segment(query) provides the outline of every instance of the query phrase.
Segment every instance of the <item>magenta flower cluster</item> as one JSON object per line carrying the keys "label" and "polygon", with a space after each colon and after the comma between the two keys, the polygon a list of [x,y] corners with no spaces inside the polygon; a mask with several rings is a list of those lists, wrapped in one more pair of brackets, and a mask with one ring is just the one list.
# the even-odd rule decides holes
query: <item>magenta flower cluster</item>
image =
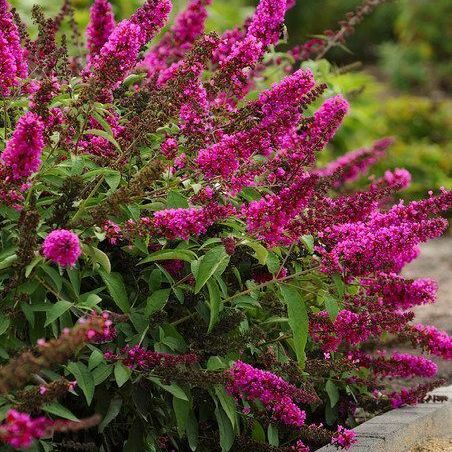
{"label": "magenta flower cluster", "polygon": [[0,425],[0,439],[14,448],[27,448],[31,446],[34,440],[42,438],[46,433],[52,423],[50,419],[43,417],[32,418],[29,414],[19,412],[16,410],[12,409],[7,412],[5,422]]}
{"label": "magenta flower cluster", "polygon": [[307,414],[296,405],[298,389],[273,373],[255,368],[241,361],[236,361],[230,369],[230,381],[227,386],[228,393],[236,397],[241,397],[251,400],[258,400],[264,405],[267,410],[271,412],[274,418],[285,425],[299,427],[303,425]]}
{"label": "magenta flower cluster", "polygon": [[186,240],[192,235],[197,236],[206,232],[208,227],[212,225],[221,218],[224,218],[232,214],[234,210],[227,206],[223,206],[213,203],[203,207],[183,208],[162,210],[155,213],[153,218],[154,228],[162,235],[170,239],[180,238]]}
{"label": "magenta flower cluster", "polygon": [[421,324],[417,324],[410,327],[408,332],[408,336],[412,341],[413,343],[422,347],[427,351],[434,355],[448,360],[452,360],[452,337],[445,332],[439,330],[432,326],[426,326]]}
{"label": "magenta flower cluster", "polygon": [[365,173],[369,168],[385,155],[388,148],[394,141],[388,137],[375,142],[370,148],[363,148],[352,151],[345,154],[332,162],[325,167],[318,170],[318,174],[323,177],[334,177],[334,185],[336,188],[348,182],[351,182],[355,180],[361,175]]}
{"label": "magenta flower cluster", "polygon": [[98,55],[101,49],[108,40],[115,27],[115,20],[111,5],[108,0],[95,0],[90,10],[90,21],[86,30],[88,56],[88,60],[92,60],[97,55]]}
{"label": "magenta flower cluster", "polygon": [[394,352],[389,358],[384,350],[380,352],[375,356],[369,355],[358,351],[351,353],[349,357],[356,363],[363,367],[371,369],[376,374],[382,377],[391,377],[410,378],[416,376],[430,378],[436,375],[438,368],[434,362],[424,357],[405,353]]}
{"label": "magenta flower cluster", "polygon": [[339,424],[337,431],[332,439],[331,443],[338,446],[343,448],[348,449],[357,441],[355,432],[347,429]]}
{"label": "magenta flower cluster", "polygon": [[42,252],[45,257],[64,267],[73,267],[82,253],[79,237],[73,232],[68,230],[60,229],[59,230],[55,230],[48,234],[43,243],[42,248]]}
{"label": "magenta flower cluster", "polygon": [[357,276],[369,274],[374,272],[397,273],[418,255],[418,244],[440,236],[447,226],[447,221],[441,218],[430,218],[430,215],[447,208],[450,204],[451,193],[444,191],[442,194],[425,201],[413,202],[407,205],[401,204],[395,206],[387,212],[376,211],[365,221],[335,225],[328,227],[322,235],[323,240],[329,245],[330,250],[318,248],[322,256],[323,270],[331,273],[344,271]]}
{"label": "magenta flower cluster", "polygon": [[10,167],[13,179],[25,179],[29,177],[38,170],[41,164],[41,156],[44,145],[44,140],[43,136],[44,130],[44,124],[37,114],[29,112],[20,118],[12,137],[8,142],[5,149],[0,157],[4,163]]}
{"label": "magenta flower cluster", "polygon": [[28,75],[28,66],[26,56],[26,52],[21,46],[19,31],[14,21],[7,0],[0,0],[0,95],[5,96],[9,95],[13,87],[18,85],[20,79],[25,79]]}
{"label": "magenta flower cluster", "polygon": [[379,273],[377,278],[373,279],[368,279],[362,278],[361,283],[366,288],[368,295],[380,295],[383,299],[384,305],[397,309],[408,309],[417,305],[435,303],[438,288],[438,284],[434,280],[428,279],[407,280],[396,274],[391,274]]}
{"label": "magenta flower cluster", "polygon": [[196,39],[202,35],[207,17],[206,7],[211,3],[211,0],[190,0],[186,8],[174,19],[174,24],[168,32],[166,32],[160,40],[146,55],[142,65],[147,69],[149,78],[158,78],[158,76],[172,66],[176,65],[191,48]]}

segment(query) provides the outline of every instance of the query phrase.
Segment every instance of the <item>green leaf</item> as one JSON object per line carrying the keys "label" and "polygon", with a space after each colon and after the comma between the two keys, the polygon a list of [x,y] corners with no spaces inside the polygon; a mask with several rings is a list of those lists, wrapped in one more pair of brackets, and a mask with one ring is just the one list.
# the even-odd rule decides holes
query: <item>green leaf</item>
{"label": "green leaf", "polygon": [[323,303],[326,309],[329,314],[331,321],[335,321],[340,309],[339,306],[338,302],[334,296],[333,296],[328,292],[324,290],[320,290],[318,294],[318,302]]}
{"label": "green leaf", "polygon": [[333,274],[332,277],[334,283],[336,287],[338,293],[341,299],[344,297],[345,293],[345,288],[346,290],[345,284],[340,274]]}
{"label": "green leaf", "polygon": [[249,240],[244,240],[243,244],[248,246],[253,249],[255,253],[254,253],[253,257],[255,257],[261,265],[266,265],[267,259],[269,255],[268,251],[263,245],[258,242]]}
{"label": "green leaf", "polygon": [[278,430],[277,426],[273,424],[269,424],[267,431],[268,441],[269,444],[273,446],[278,447],[279,445],[279,437]]}
{"label": "green leaf", "polygon": [[237,417],[236,406],[233,398],[228,395],[226,391],[222,385],[215,385],[214,389],[217,397],[224,411],[228,417],[234,429],[238,423]]}
{"label": "green leaf", "polygon": [[73,304],[67,301],[61,300],[54,304],[51,309],[47,312],[46,321],[44,326],[46,327],[59,318],[67,311],[73,306]]}
{"label": "green leaf", "polygon": [[230,258],[226,252],[224,246],[218,246],[208,251],[203,257],[199,265],[199,268],[196,276],[195,293],[199,293],[199,292],[204,286],[211,277],[221,268],[226,268]]}
{"label": "green leaf", "polygon": [[170,385],[166,385],[162,383],[161,382],[158,378],[154,377],[150,377],[149,380],[153,382],[174,396],[183,400],[188,401],[190,401],[188,397],[185,393],[182,388],[181,388],[176,384],[174,383]]}
{"label": "green leaf", "polygon": [[280,260],[277,254],[273,252],[270,252],[267,258],[267,267],[269,271],[273,274],[279,271],[281,264]]}
{"label": "green leaf", "polygon": [[187,262],[191,262],[197,258],[196,254],[189,250],[177,249],[164,249],[166,250],[161,250],[153,253],[145,259],[141,260],[139,264],[143,264],[156,261],[173,260],[182,260]]}
{"label": "green leaf", "polygon": [[181,438],[184,436],[186,429],[186,425],[190,408],[190,404],[188,401],[181,399],[177,397],[173,397],[173,407],[175,414],[177,423],[177,427],[178,433]]}
{"label": "green leaf", "polygon": [[103,280],[113,300],[116,304],[124,313],[128,313],[130,311],[130,307],[128,298],[126,290],[121,274],[117,273],[106,273],[105,271],[99,270],[99,273]]}
{"label": "green leaf", "polygon": [[259,422],[255,420],[253,424],[252,433],[252,438],[256,441],[261,443],[265,443],[266,437],[265,432],[262,426]]}
{"label": "green leaf", "polygon": [[92,373],[95,385],[96,386],[100,385],[102,383],[111,375],[112,371],[112,366],[104,363],[101,363],[94,369]]}
{"label": "green leaf", "polygon": [[50,277],[54,285],[58,292],[60,292],[62,288],[62,278],[58,271],[46,264],[42,264],[41,267],[44,272]]}
{"label": "green leaf", "polygon": [[8,329],[10,325],[10,320],[2,314],[1,316],[0,314],[0,335],[3,335]]}
{"label": "green leaf", "polygon": [[162,385],[162,388],[169,392],[170,393],[174,396],[182,400],[188,401],[188,398],[186,394],[181,387],[176,384],[174,383],[170,385]]}
{"label": "green leaf", "polygon": [[325,304],[326,310],[327,310],[332,321],[335,321],[339,312],[339,306],[337,300],[335,299],[331,296],[330,296],[325,299]]}
{"label": "green leaf", "polygon": [[75,421],[75,422],[79,420],[72,412],[60,404],[56,402],[51,403],[43,405],[42,410],[46,412],[67,420]]}
{"label": "green leaf", "polygon": [[0,270],[8,268],[12,266],[13,264],[18,258],[16,254],[12,254],[14,255],[7,257],[1,261],[0,262]]}
{"label": "green leaf", "polygon": [[99,112],[94,110],[91,114],[101,125],[106,132],[110,135],[113,136],[113,132],[110,125],[105,119]]}
{"label": "green leaf", "polygon": [[117,151],[118,150],[121,154],[122,150],[119,144],[112,135],[111,135],[107,132],[103,130],[95,129],[87,129],[84,134],[89,135],[94,135],[99,136],[107,140],[116,147]]}
{"label": "green leaf", "polygon": [[186,426],[186,432],[189,445],[190,449],[193,451],[197,450],[198,444],[198,422],[196,418],[195,413],[191,410],[187,419]]}
{"label": "green leaf", "polygon": [[88,369],[91,371],[104,361],[104,357],[101,351],[97,349],[95,349],[91,354],[88,361]]}
{"label": "green leaf", "polygon": [[333,409],[338,402],[340,397],[339,395],[339,391],[337,387],[333,381],[329,379],[326,384],[325,389],[329,397],[331,406]]}
{"label": "green leaf", "polygon": [[219,429],[220,437],[220,445],[223,452],[227,452],[231,449],[235,439],[234,432],[232,426],[228,417],[220,406],[217,406],[215,410],[215,414],[217,421]]}
{"label": "green leaf", "polygon": [[107,273],[111,273],[111,264],[108,256],[102,251],[96,248],[93,248],[93,251],[96,262],[100,264],[101,266]]}
{"label": "green leaf", "polygon": [[335,424],[338,418],[338,409],[336,405],[333,409],[330,404],[325,404],[325,416],[326,424],[330,426],[331,426]]}
{"label": "green leaf", "polygon": [[311,235],[305,235],[300,238],[306,247],[307,250],[311,255],[314,251],[314,237]]}
{"label": "green leaf", "polygon": [[79,362],[72,362],[68,364],[67,368],[75,377],[78,385],[84,394],[88,405],[90,405],[92,401],[94,394],[94,389],[95,385],[93,376],[88,369],[83,363]]}
{"label": "green leaf", "polygon": [[80,293],[81,281],[80,272],[76,270],[68,267],[67,269],[66,267],[66,271],[68,275],[72,286],[76,294],[79,295]]}
{"label": "green leaf", "polygon": [[131,370],[122,363],[122,362],[119,361],[115,363],[114,370],[114,374],[116,382],[118,386],[118,387],[122,387],[129,379],[131,375]]}
{"label": "green leaf", "polygon": [[148,298],[145,310],[145,315],[149,317],[156,312],[160,311],[166,304],[168,300],[171,290],[169,289],[160,289],[162,290],[157,290]]}
{"label": "green leaf", "polygon": [[221,305],[221,297],[220,290],[218,284],[214,279],[207,280],[207,284],[209,295],[210,321],[209,322],[208,333],[210,333],[215,325],[218,323],[219,316]]}
{"label": "green leaf", "polygon": [[148,284],[151,292],[155,292],[156,291],[160,288],[162,280],[162,273],[158,268],[153,270],[152,271],[150,275]]}
{"label": "green leaf", "polygon": [[111,400],[109,407],[105,416],[102,421],[99,425],[98,429],[99,433],[102,433],[105,429],[108,424],[116,418],[120,411],[123,403],[122,399],[116,398],[115,398]]}
{"label": "green leaf", "polygon": [[185,196],[176,191],[173,190],[168,193],[167,202],[167,208],[189,208],[189,204]]}
{"label": "green leaf", "polygon": [[281,285],[280,288],[284,298],[288,307],[288,313],[289,325],[292,331],[293,335],[295,352],[297,356],[297,359],[301,368],[304,368],[306,359],[305,348],[307,342],[309,321],[307,312],[306,305],[299,292],[296,288],[286,285]]}

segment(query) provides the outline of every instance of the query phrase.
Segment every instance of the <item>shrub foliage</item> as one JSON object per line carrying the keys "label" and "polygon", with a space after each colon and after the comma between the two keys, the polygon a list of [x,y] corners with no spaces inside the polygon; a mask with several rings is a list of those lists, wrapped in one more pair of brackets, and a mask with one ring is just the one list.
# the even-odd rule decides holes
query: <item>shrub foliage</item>
{"label": "shrub foliage", "polygon": [[[439,215],[450,207],[452,194],[444,189],[422,201],[392,204],[396,194],[410,183],[410,174],[404,169],[390,170],[358,192],[349,184],[385,154],[392,140],[383,138],[369,147],[353,151],[323,167],[316,159],[335,134],[350,107],[345,99],[315,80],[302,55],[316,59],[351,30],[343,22],[339,39],[335,34],[286,54],[274,50],[284,38],[284,15],[294,2],[263,0],[243,26],[220,35],[203,33],[209,0],[194,0],[156,40],[172,9],[169,0],[148,0],[129,18],[117,24],[107,0],[95,0],[87,33],[86,60],[75,25],[71,39],[78,54],[68,55],[68,40],[58,32],[64,19],[74,26],[72,6],[66,1],[57,17],[47,19],[37,6],[32,16],[40,31],[33,41],[16,13],[0,0],[1,181],[0,186],[0,280],[1,288],[0,347],[1,440],[14,448],[33,447],[37,450],[214,451],[219,450],[306,451],[330,443],[347,448],[355,441],[351,428],[359,419],[388,409],[422,401],[438,381],[432,380],[395,392],[387,383],[390,378],[435,377],[437,366],[425,356],[385,351],[383,341],[389,337],[439,357],[451,359],[451,338],[432,327],[413,324],[412,306],[435,302],[436,284],[429,279],[406,280],[399,273],[418,254],[418,244],[441,235],[448,223]],[[369,0],[347,19],[353,24],[379,1]],[[273,84],[274,73],[286,75]]]}

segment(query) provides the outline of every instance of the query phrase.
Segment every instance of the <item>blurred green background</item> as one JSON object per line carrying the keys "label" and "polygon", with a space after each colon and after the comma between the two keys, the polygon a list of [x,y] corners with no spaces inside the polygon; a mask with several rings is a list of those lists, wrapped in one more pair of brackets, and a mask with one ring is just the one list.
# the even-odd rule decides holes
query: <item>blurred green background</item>
{"label": "blurred green background", "polygon": [[[327,159],[361,146],[369,145],[374,139],[389,135],[397,139],[387,159],[377,166],[375,173],[380,174],[387,168],[404,167],[412,172],[414,182],[405,194],[406,198],[417,198],[425,195],[429,189],[437,189],[441,186],[452,187],[452,104],[450,96],[452,85],[452,28],[449,21],[452,16],[452,0],[394,0],[380,5],[372,15],[367,17],[347,41],[347,49],[335,48],[327,56],[329,63],[324,61],[315,66],[318,77],[331,85],[334,91],[343,92],[352,103],[351,113],[333,143],[323,157]],[[346,13],[360,4],[360,0],[298,0],[298,5],[288,13],[289,48],[327,29],[335,29]],[[213,0],[207,29],[221,31],[239,24],[251,13],[258,0]],[[43,6],[48,14],[57,14],[63,0],[10,0],[29,24],[31,7],[36,3]],[[127,17],[141,4],[142,0],[112,0],[117,19]],[[73,0],[76,21],[83,29],[88,21],[90,0]],[[185,6],[187,0],[173,0],[173,15]],[[360,66],[352,71],[343,71],[342,67],[359,62]]]}

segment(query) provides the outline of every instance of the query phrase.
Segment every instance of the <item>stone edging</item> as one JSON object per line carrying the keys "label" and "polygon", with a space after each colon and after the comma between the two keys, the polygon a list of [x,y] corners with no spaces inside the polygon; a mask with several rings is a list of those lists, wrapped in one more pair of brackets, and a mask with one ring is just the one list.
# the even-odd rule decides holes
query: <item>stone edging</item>
{"label": "stone edging", "polygon": [[[370,420],[353,429],[357,434],[357,443],[348,452],[404,452],[409,450],[412,445],[429,436],[436,437],[452,436],[452,386],[436,389],[432,394],[449,396],[449,400],[445,402],[429,403],[393,410]],[[317,450],[317,452],[338,452],[336,447],[329,445]]]}

